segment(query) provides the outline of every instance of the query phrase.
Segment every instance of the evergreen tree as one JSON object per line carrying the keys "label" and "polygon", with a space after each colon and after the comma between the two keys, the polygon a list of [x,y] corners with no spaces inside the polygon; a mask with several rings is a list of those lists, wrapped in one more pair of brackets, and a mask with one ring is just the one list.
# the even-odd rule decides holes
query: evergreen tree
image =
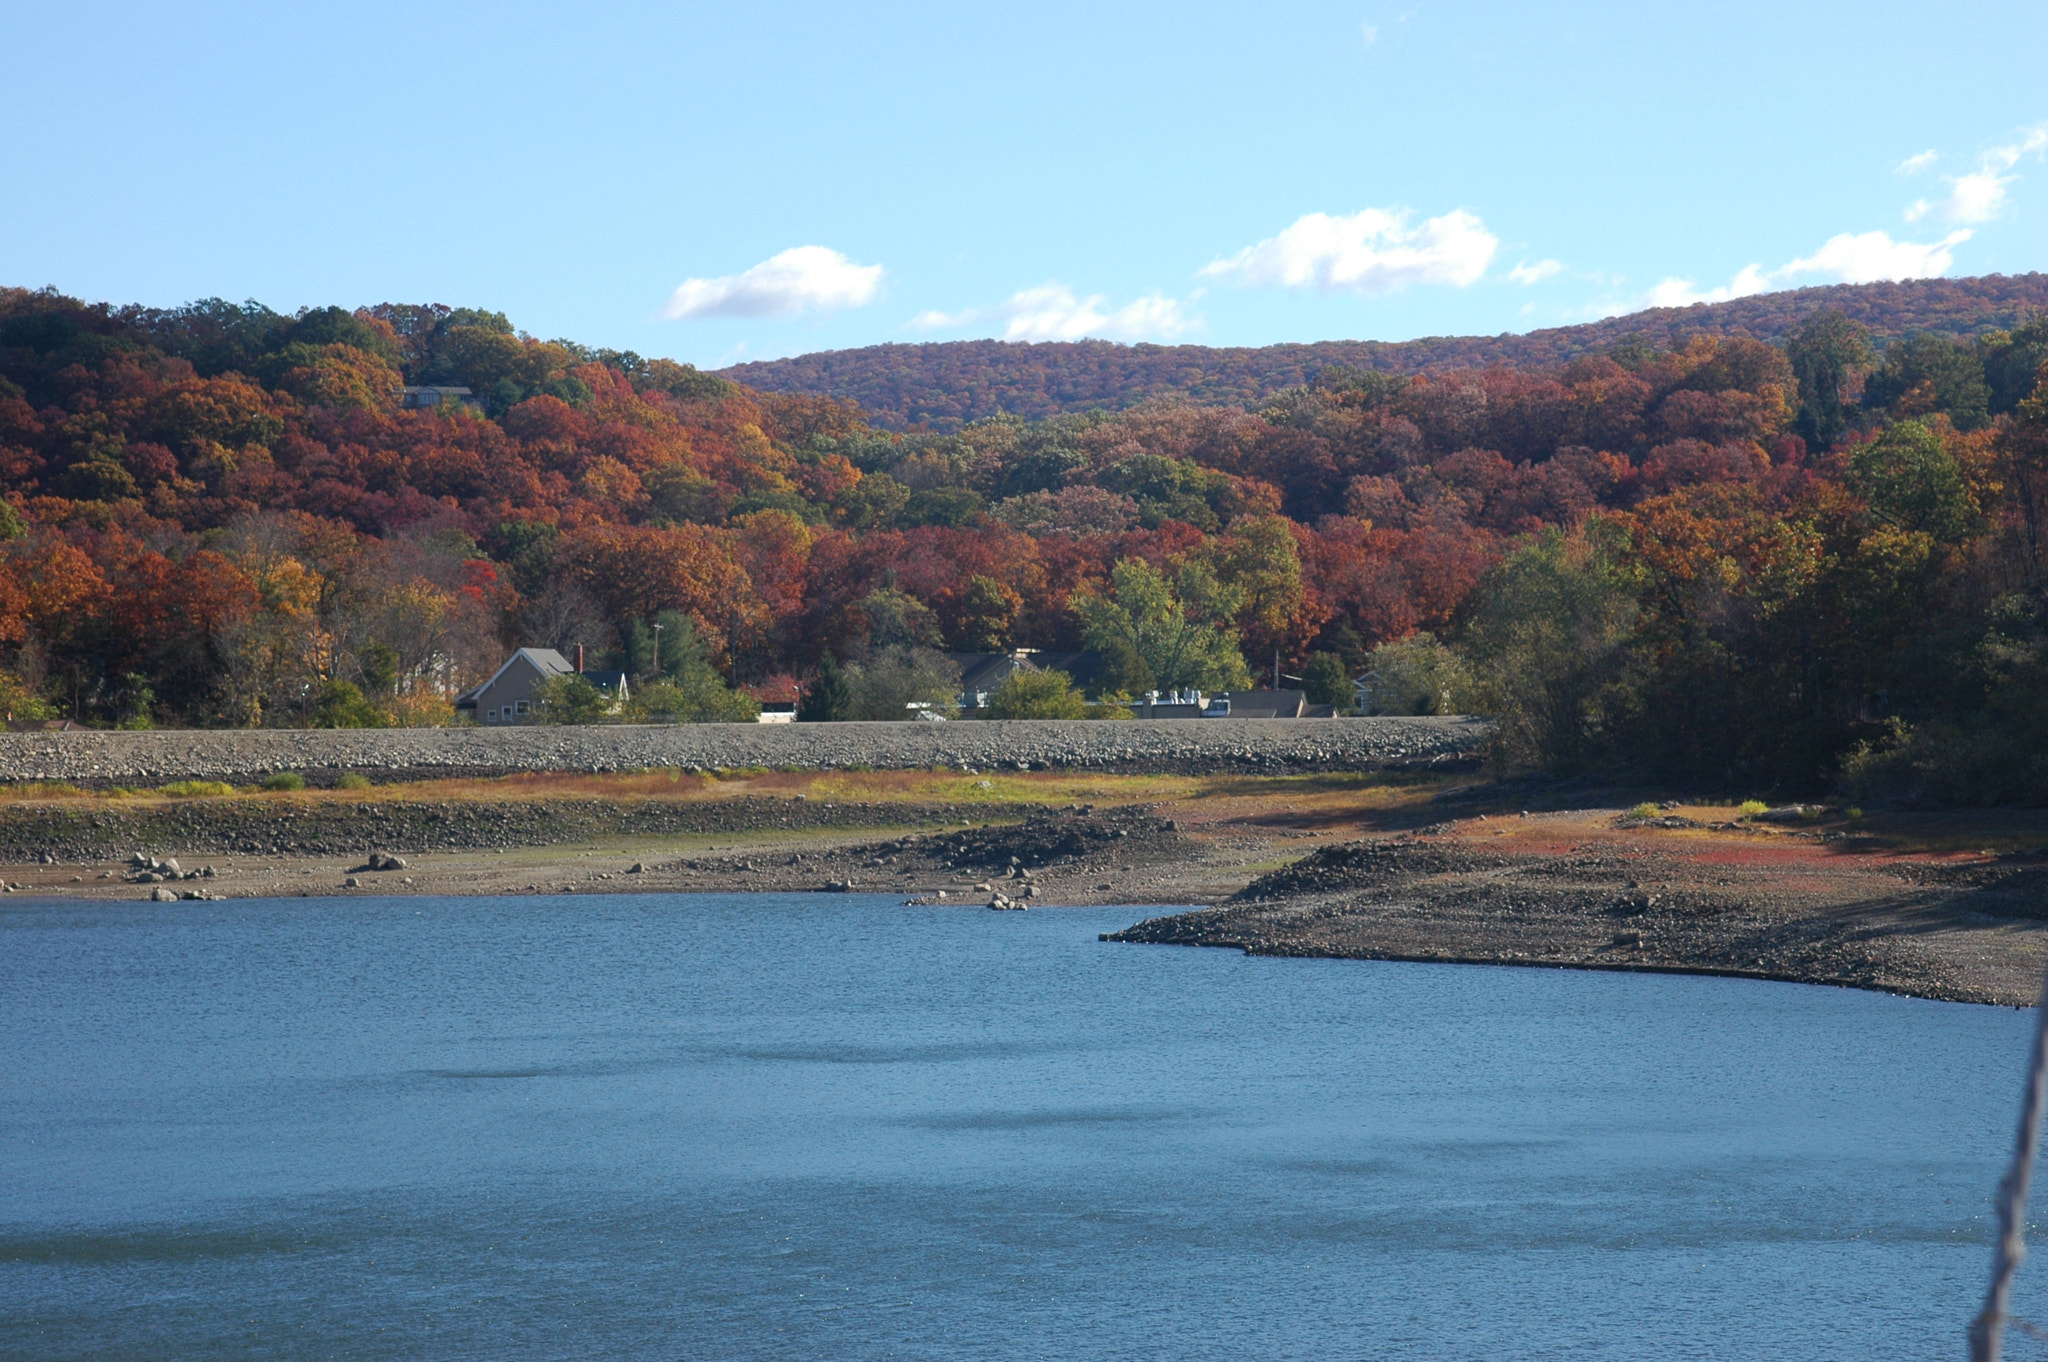
{"label": "evergreen tree", "polygon": [[797,712],[797,720],[803,722],[826,722],[843,721],[851,707],[851,695],[845,678],[836,660],[828,652],[822,659],[817,679],[805,692]]}

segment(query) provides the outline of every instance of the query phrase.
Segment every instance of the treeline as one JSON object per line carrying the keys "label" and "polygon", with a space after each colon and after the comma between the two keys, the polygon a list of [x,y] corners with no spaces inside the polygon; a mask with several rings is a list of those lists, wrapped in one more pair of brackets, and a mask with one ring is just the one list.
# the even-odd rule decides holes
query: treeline
{"label": "treeline", "polygon": [[721,375],[761,390],[803,392],[855,401],[879,427],[948,430],[1001,412],[1030,419],[1093,409],[1121,410],[1171,396],[1206,404],[1258,406],[1332,365],[1396,374],[1504,367],[1550,368],[1627,343],[1680,350],[1699,334],[1784,342],[1815,312],[1835,311],[1861,324],[1880,347],[1895,338],[1924,333],[1958,340],[2013,326],[2048,306],[2048,274],[1828,286],[1758,295],[1717,304],[1652,310],[1580,325],[1493,337],[1434,337],[1396,343],[1340,341],[1247,348],[1118,344],[1105,341],[1018,343],[989,340],[875,346],[736,365]]}
{"label": "treeline", "polygon": [[[1701,335],[1674,349],[1629,340],[1558,366],[1395,375],[1334,365],[1254,406],[1156,402],[1122,412],[986,418],[949,433],[880,431],[851,402],[755,391],[674,363],[524,336],[496,313],[392,305],[281,316],[253,304],[121,310],[18,289],[0,295],[0,696],[15,717],[51,712],[98,724],[432,723],[515,644],[573,647],[662,690],[663,718],[743,717],[732,689],[817,698],[827,676],[838,713],[903,713],[903,696],[945,699],[941,651],[1096,649],[1107,658],[1097,691],[1238,687],[1275,665],[1337,699],[1364,673],[1381,709],[1481,708],[1502,716],[1502,765],[1811,790],[1845,779],[1948,798],[2047,798],[2041,517],[2048,430],[2039,388],[2048,324],[1872,346],[1868,330],[1840,312],[1813,313],[1784,343]],[[426,383],[468,386],[477,401],[406,411],[399,388]]]}

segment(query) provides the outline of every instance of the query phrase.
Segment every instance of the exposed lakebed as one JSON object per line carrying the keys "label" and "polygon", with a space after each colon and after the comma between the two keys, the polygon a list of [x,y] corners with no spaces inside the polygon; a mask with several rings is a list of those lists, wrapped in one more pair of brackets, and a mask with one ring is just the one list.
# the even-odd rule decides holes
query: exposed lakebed
{"label": "exposed lakebed", "polygon": [[[2015,1110],[2028,1013],[1732,979],[1258,957],[1101,944],[1131,909],[964,913],[869,895],[586,897],[7,904],[0,919],[0,1347],[6,1356],[691,1357],[1856,1357],[1954,1353],[1988,1265],[1986,1209]],[[2038,1317],[2048,1294],[2025,1276],[2018,1311]]]}

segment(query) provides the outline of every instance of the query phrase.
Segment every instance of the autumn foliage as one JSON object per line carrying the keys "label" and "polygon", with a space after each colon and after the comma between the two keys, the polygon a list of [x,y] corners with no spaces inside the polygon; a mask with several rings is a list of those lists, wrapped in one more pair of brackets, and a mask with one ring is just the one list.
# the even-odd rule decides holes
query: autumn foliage
{"label": "autumn foliage", "polygon": [[[859,658],[891,630],[920,647],[1080,649],[1118,577],[1199,584],[1252,672],[1300,673],[1318,653],[1361,672],[1379,648],[1419,634],[1471,641],[1541,542],[1564,543],[1542,572],[1592,571],[1623,597],[1616,669],[1587,680],[1602,729],[1569,745],[1581,759],[1810,783],[1901,750],[1914,723],[1970,722],[2041,629],[2041,527],[2048,477],[2037,374],[2048,344],[2041,322],[1960,342],[1930,336],[1877,351],[1854,322],[1804,324],[1782,340],[1696,334],[1664,349],[1630,339],[1562,361],[1396,375],[1324,362],[1254,402],[1153,401],[1128,408],[885,431],[843,399],[751,390],[682,365],[523,336],[497,313],[395,305],[283,315],[215,300],[169,311],[85,305],[50,292],[0,291],[0,643],[9,670],[63,712],[92,723],[304,724],[345,681],[396,721],[434,722],[514,644],[583,645],[631,669],[650,621],[685,616],[707,660],[736,685],[814,674],[825,657]],[[400,401],[406,386],[462,386],[469,398],[421,408]],[[1973,682],[1928,680],[1962,649],[1981,660]]]}

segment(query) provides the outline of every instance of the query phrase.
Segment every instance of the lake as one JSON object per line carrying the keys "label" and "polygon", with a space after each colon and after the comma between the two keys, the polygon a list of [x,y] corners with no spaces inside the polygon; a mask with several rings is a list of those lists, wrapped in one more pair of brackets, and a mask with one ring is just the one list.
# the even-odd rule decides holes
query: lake
{"label": "lake", "polygon": [[[616,896],[84,904],[10,901],[0,912],[0,1356],[11,1358],[1728,1358],[1956,1357],[1988,1272],[1991,1194],[2010,1140],[2032,1014],[1832,989],[1712,978],[1269,958],[1097,941],[1146,910],[932,908],[870,896]],[[2015,1309],[2048,1318],[2042,1270],[2027,1270]]]}

